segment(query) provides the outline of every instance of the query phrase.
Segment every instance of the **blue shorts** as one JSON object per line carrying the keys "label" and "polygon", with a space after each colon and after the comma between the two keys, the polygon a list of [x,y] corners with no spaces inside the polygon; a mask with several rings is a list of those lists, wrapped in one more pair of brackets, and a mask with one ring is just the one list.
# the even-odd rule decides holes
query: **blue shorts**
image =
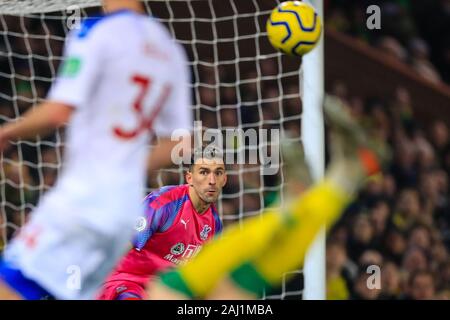
{"label": "blue shorts", "polygon": [[25,277],[20,270],[14,268],[5,261],[0,260],[0,280],[19,295],[27,300],[43,300],[45,299],[50,300],[54,299],[52,295],[38,284],[32,280]]}

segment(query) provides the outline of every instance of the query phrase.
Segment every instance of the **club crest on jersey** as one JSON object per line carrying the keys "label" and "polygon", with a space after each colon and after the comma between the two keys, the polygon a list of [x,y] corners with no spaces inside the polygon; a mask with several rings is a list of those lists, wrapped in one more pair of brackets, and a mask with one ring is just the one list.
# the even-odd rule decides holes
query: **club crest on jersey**
{"label": "club crest on jersey", "polygon": [[122,285],[122,286],[117,287],[115,291],[117,292],[115,293],[120,293],[128,289],[126,286]]}
{"label": "club crest on jersey", "polygon": [[170,250],[172,254],[177,255],[179,255],[183,253],[185,249],[185,245],[182,243],[180,242],[178,243],[173,246],[172,246],[171,250]]}
{"label": "club crest on jersey", "polygon": [[136,222],[135,226],[135,230],[139,232],[145,230],[147,223],[147,221],[145,217],[139,217]]}
{"label": "club crest on jersey", "polygon": [[208,237],[209,232],[213,229],[208,225],[205,225],[203,228],[203,229],[200,234],[200,236],[201,240],[205,241]]}

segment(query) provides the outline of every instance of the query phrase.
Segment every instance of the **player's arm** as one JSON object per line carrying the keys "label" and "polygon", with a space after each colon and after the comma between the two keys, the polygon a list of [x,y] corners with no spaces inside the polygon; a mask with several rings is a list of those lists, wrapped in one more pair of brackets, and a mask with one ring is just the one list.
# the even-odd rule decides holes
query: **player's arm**
{"label": "player's arm", "polygon": [[138,219],[135,227],[136,233],[132,242],[132,247],[138,250],[141,250],[156,232],[164,232],[167,228],[167,222],[171,215],[171,211],[166,209],[168,207],[155,205],[154,202],[159,196],[158,191],[153,192],[155,193],[150,193],[145,199],[143,203],[145,211],[143,216]]}
{"label": "player's arm", "polygon": [[4,150],[10,140],[27,139],[33,138],[38,135],[46,135],[68,122],[73,111],[73,107],[67,104],[63,103],[48,101],[38,105],[26,112],[24,116],[19,120],[15,122],[9,123],[0,128],[0,150]]}
{"label": "player's arm", "polygon": [[191,133],[193,125],[193,116],[191,107],[192,101],[190,86],[190,79],[188,65],[186,55],[181,46],[174,44],[173,53],[173,59],[171,67],[173,76],[171,80],[171,93],[166,104],[162,109],[154,124],[154,131],[159,138],[158,144],[153,149],[149,157],[148,166],[149,174],[160,168],[175,164],[179,164],[174,157],[182,156],[186,152],[191,150]]}
{"label": "player's arm", "polygon": [[58,75],[52,85],[47,97],[47,101],[38,105],[27,112],[19,121],[8,124],[0,129],[0,150],[4,149],[8,144],[8,140],[25,139],[33,138],[37,135],[45,135],[68,122],[75,108],[81,107],[88,99],[96,81],[98,81],[103,65],[102,63],[109,51],[107,47],[107,41],[104,34],[97,33],[92,26],[92,21],[86,20],[80,30],[75,30],[68,35],[64,50],[64,61],[58,71]]}

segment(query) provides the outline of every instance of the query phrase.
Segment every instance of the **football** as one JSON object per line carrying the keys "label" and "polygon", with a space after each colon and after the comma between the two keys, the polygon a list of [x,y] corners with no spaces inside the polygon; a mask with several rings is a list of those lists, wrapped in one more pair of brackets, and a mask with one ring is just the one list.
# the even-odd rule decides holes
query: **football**
{"label": "football", "polygon": [[320,18],[315,10],[310,4],[299,1],[288,1],[282,3],[272,10],[266,26],[267,33],[269,40],[273,47],[289,55],[302,56],[312,50],[317,44],[320,38],[322,31],[322,23]]}

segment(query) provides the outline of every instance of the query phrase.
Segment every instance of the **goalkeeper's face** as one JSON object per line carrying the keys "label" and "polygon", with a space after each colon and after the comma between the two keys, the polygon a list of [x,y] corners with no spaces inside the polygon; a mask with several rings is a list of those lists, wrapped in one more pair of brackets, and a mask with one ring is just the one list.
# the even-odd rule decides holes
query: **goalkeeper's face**
{"label": "goalkeeper's face", "polygon": [[224,164],[222,159],[218,158],[210,159],[200,157],[186,174],[186,179],[188,183],[195,191],[195,192],[200,199],[207,203],[212,203],[216,201],[226,183],[227,178]]}

